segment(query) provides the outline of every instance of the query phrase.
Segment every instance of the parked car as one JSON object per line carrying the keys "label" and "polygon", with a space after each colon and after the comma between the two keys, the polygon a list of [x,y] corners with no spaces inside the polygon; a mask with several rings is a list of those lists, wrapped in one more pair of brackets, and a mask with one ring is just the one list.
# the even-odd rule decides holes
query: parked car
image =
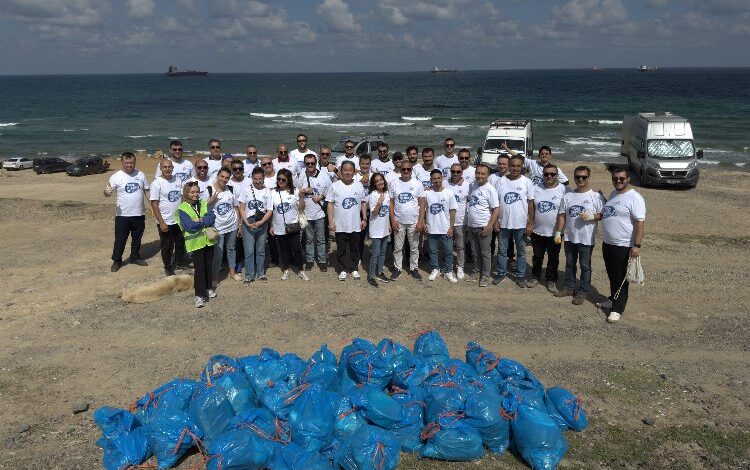
{"label": "parked car", "polygon": [[499,155],[509,153],[503,149],[503,144],[518,154],[525,157],[533,154],[533,124],[531,120],[521,119],[500,119],[492,122],[489,127],[484,145],[477,149],[477,154],[476,163],[484,163],[488,165],[494,173],[497,168],[497,159]]}
{"label": "parked car", "polygon": [[38,174],[46,173],[65,172],[67,167],[69,163],[61,158],[57,157],[52,157],[50,158],[40,158],[34,159],[33,163],[33,167],[34,171]]}
{"label": "parked car", "polygon": [[4,161],[2,165],[3,169],[12,170],[16,170],[29,169],[33,167],[33,162],[30,158],[24,157],[14,157],[8,159]]}
{"label": "parked car", "polygon": [[377,158],[377,148],[380,143],[385,142],[385,136],[390,134],[386,132],[376,133],[361,136],[354,136],[344,137],[332,146],[330,162],[335,162],[337,158],[342,157],[345,153],[345,142],[350,140],[354,142],[355,146],[355,154],[359,156],[366,153],[372,154],[373,158]]}
{"label": "parked car", "polygon": [[107,161],[100,157],[85,157],[77,159],[75,163],[68,165],[65,171],[70,176],[82,176],[92,174],[103,173],[108,170],[109,164]]}

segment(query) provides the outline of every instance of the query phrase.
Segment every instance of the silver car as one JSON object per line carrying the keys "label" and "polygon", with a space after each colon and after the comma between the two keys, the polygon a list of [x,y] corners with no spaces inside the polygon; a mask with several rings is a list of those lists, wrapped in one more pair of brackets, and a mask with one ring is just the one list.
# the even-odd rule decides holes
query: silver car
{"label": "silver car", "polygon": [[374,157],[372,158],[377,158],[377,148],[379,144],[385,142],[385,137],[390,134],[386,132],[378,133],[365,135],[344,137],[331,147],[331,162],[335,162],[337,159],[345,154],[345,143],[350,140],[354,142],[355,146],[355,155],[359,156],[368,153]]}
{"label": "silver car", "polygon": [[25,157],[15,157],[7,160],[3,162],[2,169],[13,170],[31,169],[33,166],[33,160],[29,158]]}

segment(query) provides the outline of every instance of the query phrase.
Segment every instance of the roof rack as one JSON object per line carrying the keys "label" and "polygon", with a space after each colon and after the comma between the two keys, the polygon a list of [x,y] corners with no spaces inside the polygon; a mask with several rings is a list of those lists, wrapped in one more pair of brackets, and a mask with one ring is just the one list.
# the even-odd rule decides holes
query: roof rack
{"label": "roof rack", "polygon": [[510,127],[508,126],[518,127],[522,128],[527,126],[532,120],[526,119],[497,119],[492,121],[490,127]]}

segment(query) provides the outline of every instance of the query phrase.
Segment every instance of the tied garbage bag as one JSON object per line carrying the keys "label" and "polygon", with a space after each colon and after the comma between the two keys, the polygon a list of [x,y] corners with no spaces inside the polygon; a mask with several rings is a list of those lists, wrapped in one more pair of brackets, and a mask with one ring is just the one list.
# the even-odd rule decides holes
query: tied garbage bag
{"label": "tied garbage bag", "polygon": [[373,424],[379,427],[387,429],[393,427],[404,419],[403,409],[400,403],[378,388],[365,386],[352,391],[349,396],[354,407],[361,412],[366,419]]}
{"label": "tied garbage bag", "polygon": [[500,383],[500,392],[506,395],[512,395],[519,400],[522,401],[530,406],[540,409],[546,409],[546,406],[544,402],[544,391],[539,384],[528,380],[512,379],[508,379]]}
{"label": "tied garbage bag", "polygon": [[279,418],[284,420],[288,420],[288,416],[290,409],[289,405],[285,402],[293,388],[287,382],[283,381],[275,382],[269,379],[263,382],[259,382],[255,388],[256,394],[261,405],[266,408]]}
{"label": "tied garbage bag", "polygon": [[171,381],[146,394],[134,403],[130,405],[129,409],[137,413],[140,420],[144,423],[152,419],[155,413],[169,413],[175,411],[183,411],[187,410],[192,395],[199,382],[189,379],[178,378]]}
{"label": "tied garbage bag", "polygon": [[[158,463],[158,469],[164,469],[171,468],[192,446],[201,445],[202,431],[193,420],[192,416],[188,413],[183,411],[177,411],[170,413],[159,413],[150,422],[145,425],[149,445]],[[204,451],[199,446],[199,450]]]}
{"label": "tied garbage bag", "polygon": [[384,356],[378,353],[374,346],[371,342],[357,338],[353,342],[354,349],[346,351],[346,356],[342,355],[342,359],[345,359],[348,373],[351,378],[358,384],[364,384],[382,388],[388,385],[392,376],[392,371],[388,362]]}
{"label": "tied garbage bag", "polygon": [[327,446],[333,440],[334,422],[334,411],[329,398],[319,384],[312,384],[306,383],[299,386],[287,399],[287,403],[291,404],[291,410],[289,414],[289,421],[292,433],[292,441],[308,451],[316,452]]}
{"label": "tied garbage bag", "polygon": [[484,454],[484,449],[482,445],[482,439],[478,431],[463,422],[463,413],[448,413],[439,418],[437,422],[430,422],[424,429],[421,437],[426,441],[420,453],[420,458],[426,457],[443,460],[458,461],[468,461],[481,458]]}
{"label": "tied garbage bag", "polygon": [[146,461],[151,456],[145,427],[141,426],[123,434],[119,434],[111,437],[102,437],[97,441],[97,445],[103,449],[103,467],[107,470],[121,470],[124,468],[134,467]]}
{"label": "tied garbage bag", "polygon": [[273,435],[276,431],[276,427],[278,420],[270,411],[264,408],[254,408],[238,414],[231,419],[226,429],[237,428],[250,428],[251,425],[261,429],[264,432],[269,435]]}
{"label": "tied garbage bag", "polygon": [[494,353],[482,347],[477,343],[472,341],[467,344],[465,353],[466,363],[472,366],[476,373],[485,378],[491,380],[497,384],[503,379],[501,372],[498,368],[501,358]]}
{"label": "tied garbage bag", "polygon": [[397,467],[400,455],[398,442],[390,432],[374,426],[366,425],[357,430],[349,439],[341,444],[335,454],[335,463],[345,470],[392,470]]}
{"label": "tied garbage bag", "polygon": [[451,380],[446,382],[435,382],[426,387],[424,402],[425,402],[425,420],[428,422],[436,422],[440,416],[449,413],[463,412],[465,408],[466,395],[462,387]]}
{"label": "tied garbage bag", "polygon": [[401,450],[405,452],[419,452],[423,446],[423,442],[421,436],[422,429],[424,426],[424,411],[425,403],[412,393],[399,393],[392,396],[394,400],[402,405],[403,409],[403,419],[389,429],[400,444]]}
{"label": "tied garbage bag", "polygon": [[230,429],[217,437],[209,447],[209,453],[206,464],[206,470],[262,470],[267,468],[277,447],[282,444],[262,436],[250,429]]}
{"label": "tied garbage bag", "polygon": [[383,357],[390,370],[395,374],[396,373],[408,370],[413,361],[412,354],[408,348],[389,338],[383,338],[376,347],[377,352]]}
{"label": "tied garbage bag", "polygon": [[368,423],[362,413],[353,405],[348,395],[334,395],[331,398],[335,407],[334,432],[335,438],[344,439],[349,437],[361,427]]}
{"label": "tied garbage bag", "polygon": [[318,452],[310,452],[299,446],[291,442],[290,444],[278,446],[275,450],[273,457],[268,468],[275,470],[333,470],[332,463],[328,459]]}
{"label": "tied garbage bag", "polygon": [[231,404],[236,414],[256,406],[257,400],[248,380],[236,360],[224,355],[214,355],[210,359],[207,365],[202,372],[201,379],[209,385],[213,384],[220,385]]}
{"label": "tied garbage bag", "polygon": [[431,330],[421,333],[415,340],[413,351],[413,355],[427,364],[431,367],[441,364],[447,363],[450,359],[449,351],[443,339],[438,332]]}
{"label": "tied garbage bag", "polygon": [[212,440],[220,435],[227,427],[230,421],[235,415],[234,410],[222,387],[218,385],[211,385],[201,383],[195,389],[187,410],[191,416],[193,421],[201,431],[206,445],[210,446]]}
{"label": "tied garbage bag", "polygon": [[546,407],[536,408],[521,400],[510,422],[512,443],[514,447],[524,460],[535,470],[551,470],[555,469],[567,450],[568,446],[562,431],[547,412]]}
{"label": "tied garbage bag", "polygon": [[299,386],[302,381],[302,377],[307,367],[307,362],[301,359],[297,354],[291,353],[285,353],[281,359],[285,366],[287,371],[286,381],[293,387]]}
{"label": "tied garbage bag", "polygon": [[336,356],[328,349],[326,344],[323,344],[320,349],[312,355],[301,377],[301,383],[319,383],[326,391],[338,391],[340,387],[340,380]]}
{"label": "tied garbage bag", "polygon": [[587,418],[582,406],[582,400],[574,395],[569,391],[563,388],[557,387],[552,387],[547,390],[545,396],[545,402],[547,410],[551,418],[557,422],[559,427],[564,430],[569,427],[575,431],[580,432],[586,429],[588,425]]}
{"label": "tied garbage bag", "polygon": [[465,423],[479,432],[483,443],[492,453],[503,454],[509,447],[510,426],[506,414],[502,408],[502,398],[496,390],[485,386],[480,391],[470,394],[466,402],[465,411],[466,415]]}
{"label": "tied garbage bag", "polygon": [[113,438],[122,435],[126,435],[136,428],[140,426],[140,423],[134,414],[128,411],[116,408],[104,406],[96,410],[93,415],[95,424],[99,427],[102,432],[103,437],[108,438]]}

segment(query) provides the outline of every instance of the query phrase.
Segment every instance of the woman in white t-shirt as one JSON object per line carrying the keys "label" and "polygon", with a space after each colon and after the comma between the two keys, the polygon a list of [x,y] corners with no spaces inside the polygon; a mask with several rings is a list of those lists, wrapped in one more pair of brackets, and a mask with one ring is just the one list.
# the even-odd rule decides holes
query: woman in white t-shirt
{"label": "woman in white t-shirt", "polygon": [[369,214],[369,236],[371,240],[371,251],[370,264],[368,272],[368,283],[374,287],[378,287],[377,280],[386,283],[390,281],[383,271],[386,252],[390,230],[390,219],[389,215],[390,199],[388,191],[388,186],[384,176],[379,173],[374,173],[370,179],[369,188],[369,194],[367,198],[367,202]]}
{"label": "woman in white t-shirt", "polygon": [[257,279],[263,281],[267,279],[265,271],[265,248],[268,232],[268,223],[273,213],[271,190],[265,187],[263,170],[259,167],[255,167],[251,175],[251,182],[238,197],[240,215],[243,234],[242,239],[245,257],[244,284],[249,284]]}
{"label": "woman in white t-shirt", "polygon": [[[291,273],[290,264],[296,268],[298,276],[305,281],[309,280],[303,268],[302,248],[300,239],[299,218],[298,214],[305,210],[304,194],[294,189],[292,172],[284,167],[278,170],[276,181],[276,188],[272,195],[273,213],[270,233],[275,236],[278,245],[281,268],[283,272],[281,280],[287,280]],[[289,230],[296,224],[296,231]]]}
{"label": "woman in white t-shirt", "polygon": [[230,170],[224,167],[217,172],[216,182],[206,190],[211,194],[208,201],[209,208],[215,214],[216,220],[214,225],[220,236],[218,241],[214,246],[212,265],[212,289],[216,289],[225,249],[229,268],[229,277],[233,278],[236,274],[236,240],[239,227],[238,223],[239,217],[235,198],[231,189],[227,184],[231,175]]}

